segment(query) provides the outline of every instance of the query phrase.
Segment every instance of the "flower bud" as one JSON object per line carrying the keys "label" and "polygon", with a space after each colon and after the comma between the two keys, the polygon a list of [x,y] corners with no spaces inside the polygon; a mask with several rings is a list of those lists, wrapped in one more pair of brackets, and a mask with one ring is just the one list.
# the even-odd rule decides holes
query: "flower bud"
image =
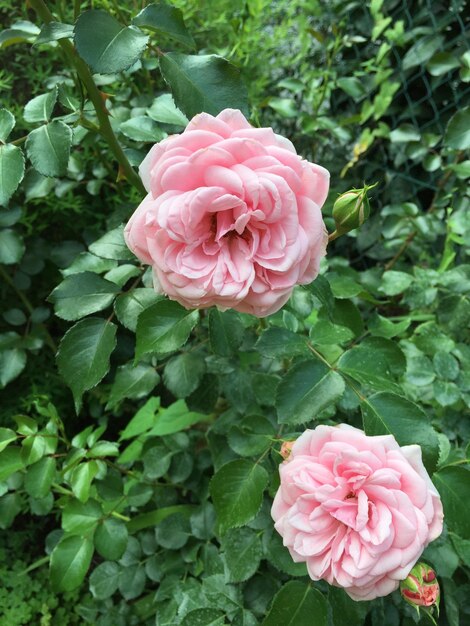
{"label": "flower bud", "polygon": [[440,590],[436,575],[433,569],[425,563],[419,562],[414,566],[405,580],[400,583],[400,591],[402,596],[405,601],[416,608],[419,613],[421,607],[427,612],[436,606],[437,613],[439,613]]}
{"label": "flower bud", "polygon": [[284,460],[286,460],[290,457],[292,447],[295,442],[296,441],[284,441],[281,446],[281,448],[280,453]]}
{"label": "flower bud", "polygon": [[334,203],[332,214],[335,222],[336,231],[337,235],[344,234],[361,226],[368,217],[370,213],[370,207],[367,195],[368,190],[376,185],[370,186],[366,185],[361,189],[352,189],[340,195]]}

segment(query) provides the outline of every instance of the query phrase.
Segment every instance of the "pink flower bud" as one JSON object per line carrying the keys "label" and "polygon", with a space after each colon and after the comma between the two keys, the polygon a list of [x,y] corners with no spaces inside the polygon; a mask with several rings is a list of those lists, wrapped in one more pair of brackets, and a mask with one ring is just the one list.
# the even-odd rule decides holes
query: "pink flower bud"
{"label": "pink flower bud", "polygon": [[438,614],[439,610],[440,590],[436,575],[433,569],[424,563],[420,562],[413,567],[408,576],[400,585],[400,591],[404,600],[413,606],[419,611],[420,607],[426,609],[436,607]]}
{"label": "pink flower bud", "polygon": [[282,444],[281,448],[280,453],[284,460],[287,460],[290,456],[292,447],[294,443],[294,441],[284,441]]}

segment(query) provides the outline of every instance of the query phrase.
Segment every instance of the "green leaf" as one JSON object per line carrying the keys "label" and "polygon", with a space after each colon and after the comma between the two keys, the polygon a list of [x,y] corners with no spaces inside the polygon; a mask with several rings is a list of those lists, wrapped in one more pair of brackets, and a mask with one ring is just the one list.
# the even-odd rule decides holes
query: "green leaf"
{"label": "green leaf", "polygon": [[44,43],[48,43],[52,41],[57,41],[66,38],[72,39],[73,35],[73,25],[53,21],[49,23],[44,25],[34,43],[36,45]]}
{"label": "green leaf", "polygon": [[119,577],[121,569],[117,563],[106,561],[96,567],[93,571],[89,579],[90,585],[90,590],[94,598],[98,600],[104,600],[112,596],[118,588],[119,584]]}
{"label": "green leaf", "polygon": [[25,250],[25,246],[21,237],[12,229],[8,228],[0,230],[0,263],[7,265],[18,263],[21,259]]}
{"label": "green leaf", "polygon": [[271,423],[266,417],[254,415],[248,415],[230,427],[227,434],[228,443],[233,450],[241,456],[254,456],[262,454],[271,444],[272,439],[275,435],[274,429]]}
{"label": "green leaf", "polygon": [[261,542],[257,532],[247,527],[233,529],[228,531],[221,540],[221,544],[224,554],[227,578],[227,582],[233,583],[242,582],[252,577],[256,572],[259,566],[262,555],[262,551]]}
{"label": "green leaf", "polygon": [[175,513],[168,516],[156,525],[155,534],[157,543],[166,550],[179,550],[187,543],[190,536],[190,527],[188,517],[181,513]]}
{"label": "green leaf", "polygon": [[187,613],[180,623],[183,626],[222,626],[226,623],[225,620],[224,615],[219,609],[211,608],[197,608]]}
{"label": "green leaf", "polygon": [[[23,179],[25,167],[23,154],[20,148],[11,144],[0,145],[0,206],[6,206],[10,198],[16,190],[22,179]],[[0,251],[3,249],[0,243]]]}
{"label": "green leaf", "polygon": [[237,351],[243,340],[245,330],[237,312],[230,310],[222,312],[215,308],[212,308],[209,313],[209,338],[211,351],[222,356],[230,356]]}
{"label": "green leaf", "polygon": [[25,491],[32,497],[37,498],[44,498],[48,495],[55,477],[56,471],[56,462],[54,458],[46,456],[29,467],[24,482]]}
{"label": "green leaf", "polygon": [[10,447],[0,452],[0,482],[3,482],[13,474],[24,467],[24,463],[21,456],[21,449],[18,447]]}
{"label": "green leaf", "polygon": [[23,370],[26,364],[27,358],[24,350],[18,348],[9,349],[0,351],[0,388],[4,388],[7,384],[16,378]]}
{"label": "green leaf", "polygon": [[313,616],[315,626],[327,626],[327,602],[323,595],[316,589],[312,587],[312,583],[308,583],[297,581],[290,581],[283,586],[275,596],[269,612],[263,621],[261,626],[312,626],[312,620]]}
{"label": "green leaf", "polygon": [[206,421],[211,418],[207,415],[200,413],[189,411],[184,400],[179,400],[165,409],[161,408],[156,418],[155,423],[148,435],[161,436],[176,433],[202,421]]}
{"label": "green leaf", "polygon": [[244,526],[256,516],[262,504],[263,493],[268,483],[268,474],[264,467],[244,459],[229,462],[221,467],[215,474],[210,483],[210,491],[216,512],[221,533],[229,529]]}
{"label": "green leaf", "polygon": [[160,66],[163,77],[170,87],[177,106],[190,118],[199,113],[204,112],[215,115],[227,108],[239,109],[248,116],[248,108],[247,91],[238,70],[224,58],[214,55],[188,55],[174,52],[167,53],[160,58]]}
{"label": "green leaf", "polygon": [[306,287],[320,302],[323,307],[324,307],[329,319],[333,321],[335,305],[334,297],[328,280],[324,276],[320,275],[311,284]]}
{"label": "green leaf", "polygon": [[427,65],[427,69],[432,76],[440,76],[447,73],[460,66],[460,63],[457,57],[452,54],[448,52],[438,52],[432,56]]}
{"label": "green leaf", "polygon": [[184,398],[191,394],[198,386],[205,371],[205,365],[202,355],[191,352],[180,354],[174,357],[167,362],[163,373],[163,380],[165,385],[176,398]]}
{"label": "green leaf", "polygon": [[379,290],[381,292],[389,296],[393,296],[405,292],[413,281],[413,276],[404,272],[391,270],[384,272]]}
{"label": "green leaf", "polygon": [[0,142],[5,142],[15,125],[15,117],[11,112],[4,108],[0,108]]}
{"label": "green leaf", "polygon": [[43,122],[48,122],[52,114],[57,98],[57,87],[55,89],[45,94],[38,95],[27,103],[24,108],[23,116],[26,122],[32,123]]}
{"label": "green leaf", "polygon": [[125,523],[119,520],[111,518],[106,518],[97,528],[94,537],[94,543],[97,551],[104,559],[113,560],[119,560],[126,550],[128,538],[128,531]]}
{"label": "green leaf", "polygon": [[175,105],[171,94],[163,94],[155,99],[150,108],[146,111],[149,116],[150,117],[157,122],[184,127],[188,124],[188,119]]}
{"label": "green leaf", "polygon": [[0,32],[0,49],[18,43],[29,42],[33,42],[40,30],[36,25],[29,21],[25,20],[19,20],[12,25],[12,28],[7,29]]}
{"label": "green leaf", "polygon": [[400,387],[397,383],[393,382],[393,378],[398,378],[405,372],[406,360],[404,355],[396,343],[381,337],[369,337],[356,346],[344,353],[339,360],[337,366],[339,371],[350,376],[362,384],[380,390],[400,392]]}
{"label": "green leaf", "polygon": [[89,10],[80,15],[75,25],[74,32],[74,42],[78,53],[87,63],[95,73],[110,74],[125,70],[135,63],[140,57],[145,49],[148,41],[148,36],[134,26],[125,27],[107,12],[100,10]]}
{"label": "green leaf", "polygon": [[135,399],[139,399],[148,395],[159,382],[159,376],[153,367],[143,364],[139,364],[135,367],[131,362],[119,367],[117,370],[114,382],[111,388],[109,399],[106,408],[111,410],[125,398]]}
{"label": "green leaf", "polygon": [[97,274],[116,268],[117,264],[116,260],[104,259],[99,257],[88,252],[82,252],[77,255],[70,265],[61,271],[62,275],[65,277],[69,276],[73,274],[77,274],[88,271],[93,272]]}
{"label": "green leaf", "polygon": [[136,116],[120,124],[119,129],[124,135],[133,140],[137,141],[157,143],[167,135],[158,125],[154,120],[146,116]]}
{"label": "green leaf", "polygon": [[90,565],[93,554],[93,545],[91,539],[77,536],[67,536],[60,540],[51,553],[50,566],[50,577],[53,589],[57,591],[71,591],[79,587],[84,579]]}
{"label": "green leaf", "polygon": [[186,28],[181,10],[163,2],[158,2],[147,6],[132,20],[133,24],[150,30],[158,34],[165,35],[172,39],[186,45],[191,48],[195,47],[194,40]]}
{"label": "green leaf", "polygon": [[45,124],[34,130],[29,134],[26,143],[26,151],[31,162],[35,169],[44,176],[53,177],[66,175],[72,139],[72,131],[68,125],[59,120],[53,120],[52,122]]}
{"label": "green leaf", "polygon": [[128,524],[128,528],[129,532],[134,533],[146,528],[155,526],[166,518],[175,513],[181,513],[189,516],[194,510],[194,505],[175,505],[173,506],[165,507],[152,511],[144,513],[133,518]]}
{"label": "green leaf", "polygon": [[12,430],[8,428],[0,427],[0,452],[2,452],[9,444],[17,439],[16,433]]}
{"label": "green leaf", "polygon": [[198,310],[188,311],[176,302],[167,300],[161,300],[143,311],[138,319],[136,333],[136,360],[148,352],[162,354],[177,350],[185,344],[191,332],[199,318]]}
{"label": "green leaf", "polygon": [[89,246],[89,251],[96,256],[113,260],[131,260],[135,258],[133,254],[126,245],[123,232],[125,227],[121,225],[108,232]]}
{"label": "green leaf", "polygon": [[307,338],[283,328],[268,328],[259,338],[255,345],[255,349],[259,351],[262,355],[268,358],[292,358],[299,355],[306,356],[310,354],[307,344]]}
{"label": "green leaf", "polygon": [[58,370],[72,390],[74,396],[76,412],[79,413],[82,403],[82,397],[83,393],[97,385],[109,370],[109,358],[116,344],[116,326],[112,323],[100,318],[87,318],[74,325],[64,336],[60,344],[57,356]]}
{"label": "green leaf", "polygon": [[91,461],[87,462],[81,463],[73,469],[70,478],[70,484],[74,494],[80,502],[85,503],[89,497],[90,487],[93,480],[99,470],[98,463],[95,461]]}
{"label": "green leaf", "polygon": [[87,503],[83,503],[73,500],[67,503],[62,512],[62,528],[67,533],[75,535],[84,535],[95,528],[102,515],[101,505],[95,500],[90,499]]}
{"label": "green leaf", "polygon": [[441,496],[445,513],[445,519],[449,530],[455,533],[464,539],[470,539],[470,518],[468,514],[468,503],[470,500],[470,471],[461,467],[445,467],[433,475],[436,486]]}
{"label": "green leaf", "polygon": [[16,517],[21,511],[23,507],[22,499],[19,493],[15,492],[16,493],[8,493],[0,497],[0,529],[7,529],[12,525]]}
{"label": "green leaf", "polygon": [[345,388],[345,384],[341,376],[319,361],[311,360],[296,364],[282,379],[277,389],[276,404],[280,423],[297,424],[308,422],[317,417],[319,413],[341,397]]}
{"label": "green leaf", "polygon": [[413,402],[392,393],[383,392],[375,394],[361,402],[364,429],[367,435],[381,435],[392,434],[401,446],[416,444],[421,446],[423,462],[431,475],[436,466],[439,453],[439,444],[437,435],[425,413]]}
{"label": "green leaf", "polygon": [[328,600],[332,610],[334,626],[348,626],[364,624],[366,616],[369,610],[369,606],[367,602],[353,601],[347,594],[344,589],[328,586]]}
{"label": "green leaf", "polygon": [[309,334],[311,341],[314,345],[327,345],[340,344],[348,342],[354,338],[354,334],[350,328],[336,324],[334,324],[328,320],[324,319],[319,319],[311,329]]}
{"label": "green leaf", "polygon": [[127,328],[135,333],[137,326],[137,321],[140,314],[146,309],[157,302],[162,301],[163,297],[155,293],[154,289],[146,288],[136,288],[128,291],[118,296],[115,302],[114,307],[117,317],[122,324]]}
{"label": "green leaf", "polygon": [[307,574],[306,562],[302,562],[298,563],[294,562],[287,548],[283,544],[282,539],[278,533],[274,531],[266,551],[266,558],[280,571],[291,576],[299,577],[308,575]]}
{"label": "green leaf", "polygon": [[54,289],[47,300],[54,303],[56,316],[69,321],[73,321],[95,312],[100,311],[110,306],[119,290],[118,286],[92,272],[83,272],[68,276]]}
{"label": "green leaf", "polygon": [[470,148],[470,105],[458,111],[450,120],[447,126],[444,141],[445,146],[458,150],[466,150]]}
{"label": "green leaf", "polygon": [[441,34],[437,36],[434,34],[429,36],[419,37],[416,42],[407,52],[403,58],[402,63],[403,71],[419,66],[424,66],[429,59],[439,50],[442,50],[444,45],[444,38]]}
{"label": "green leaf", "polygon": [[352,97],[356,102],[368,94],[363,81],[353,75],[352,77],[342,77],[337,80],[337,86],[341,89],[348,95]]}
{"label": "green leaf", "polygon": [[154,425],[156,418],[156,413],[160,405],[160,397],[152,397],[143,405],[129,422],[123,432],[121,433],[120,440],[132,438],[137,436],[147,431]]}

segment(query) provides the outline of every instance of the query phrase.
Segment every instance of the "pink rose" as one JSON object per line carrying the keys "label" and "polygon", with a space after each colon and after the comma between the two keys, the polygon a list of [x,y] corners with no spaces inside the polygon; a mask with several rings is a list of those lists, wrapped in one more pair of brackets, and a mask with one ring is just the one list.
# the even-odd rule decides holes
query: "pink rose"
{"label": "pink rose", "polygon": [[324,579],[330,584],[341,587],[355,600],[367,600],[386,595],[398,588],[400,580],[405,579],[428,543],[438,537],[442,531],[443,513],[440,498],[422,463],[420,446],[414,445],[400,447],[393,436],[366,436],[361,430],[342,424],[337,427],[321,426],[304,432],[294,444],[289,459],[280,465],[281,482],[271,510],[276,527],[295,562],[306,562],[310,577],[314,580]]}
{"label": "pink rose", "polygon": [[295,284],[308,284],[317,276],[320,262],[326,251],[327,234],[320,210],[328,193],[329,173],[319,165],[309,163],[298,156],[290,141],[274,133],[271,128],[253,128],[239,110],[225,109],[217,117],[204,113],[195,116],[181,135],[170,136],[153,147],[140,167],[140,175],[149,193],[134,213],[125,229],[126,243],[141,261],[152,266],[156,291],[165,294],[188,308],[209,307],[232,308],[262,317],[277,311],[288,299]]}

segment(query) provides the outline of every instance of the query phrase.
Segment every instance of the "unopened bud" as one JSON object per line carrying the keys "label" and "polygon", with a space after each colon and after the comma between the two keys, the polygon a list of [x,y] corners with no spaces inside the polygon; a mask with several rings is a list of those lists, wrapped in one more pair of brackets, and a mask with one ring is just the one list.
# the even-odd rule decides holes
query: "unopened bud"
{"label": "unopened bud", "polygon": [[284,441],[281,446],[281,448],[280,453],[284,460],[287,460],[290,456],[292,447],[295,442],[296,441]]}
{"label": "unopened bud", "polygon": [[370,208],[367,191],[376,185],[370,186],[366,185],[361,189],[352,189],[340,195],[337,199],[334,204],[332,213],[334,218],[337,236],[348,232],[357,228],[362,225],[369,216],[370,212]]}
{"label": "unopened bud", "polygon": [[416,608],[419,614],[420,608],[428,612],[435,607],[439,615],[440,589],[435,572],[430,566],[420,562],[415,565],[405,580],[400,583],[400,591],[402,596],[405,601]]}

